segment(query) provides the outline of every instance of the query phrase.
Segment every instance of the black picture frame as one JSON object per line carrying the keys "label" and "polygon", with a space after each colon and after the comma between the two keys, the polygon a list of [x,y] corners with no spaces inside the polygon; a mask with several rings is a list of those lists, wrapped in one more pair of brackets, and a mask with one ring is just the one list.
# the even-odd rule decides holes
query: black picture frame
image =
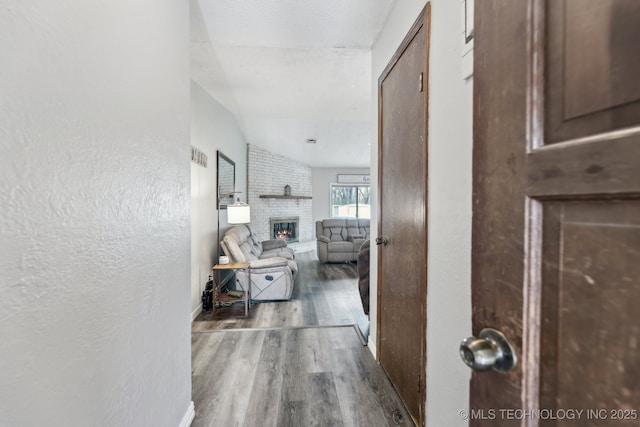
{"label": "black picture frame", "polygon": [[217,153],[217,180],[216,184],[217,192],[217,209],[227,209],[227,205],[234,203],[233,194],[232,194],[235,190],[235,162],[218,150]]}

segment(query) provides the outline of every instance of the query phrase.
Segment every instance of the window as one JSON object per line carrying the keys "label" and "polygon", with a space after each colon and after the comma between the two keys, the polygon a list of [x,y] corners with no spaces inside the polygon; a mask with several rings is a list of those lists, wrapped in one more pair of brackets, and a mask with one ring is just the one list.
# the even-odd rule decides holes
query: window
{"label": "window", "polygon": [[370,218],[370,187],[367,185],[361,185],[357,186],[351,185],[331,184],[331,218]]}

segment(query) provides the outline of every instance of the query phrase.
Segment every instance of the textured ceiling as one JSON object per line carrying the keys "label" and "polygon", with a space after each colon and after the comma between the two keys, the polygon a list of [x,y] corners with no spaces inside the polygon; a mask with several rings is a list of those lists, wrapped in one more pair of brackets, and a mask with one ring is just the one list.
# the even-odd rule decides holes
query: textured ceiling
{"label": "textured ceiling", "polygon": [[[394,0],[191,0],[191,38],[192,78],[234,114],[247,142],[316,167],[368,167],[370,162],[371,116],[371,48],[393,5]],[[317,139],[317,145],[306,144],[307,137]]]}

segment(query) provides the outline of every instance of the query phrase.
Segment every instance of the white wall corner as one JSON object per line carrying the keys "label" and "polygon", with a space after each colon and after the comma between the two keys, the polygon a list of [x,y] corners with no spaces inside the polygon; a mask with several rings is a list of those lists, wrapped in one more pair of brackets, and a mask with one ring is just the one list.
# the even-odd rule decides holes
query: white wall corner
{"label": "white wall corner", "polygon": [[193,401],[191,401],[184,416],[183,417],[178,427],[189,427],[194,419],[195,417],[195,406]]}
{"label": "white wall corner", "polygon": [[376,345],[375,341],[372,338],[370,334],[369,336],[368,342],[367,346],[369,350],[372,354],[375,360],[376,359],[377,361]]}
{"label": "white wall corner", "polygon": [[474,6],[474,0],[463,0],[460,7],[461,17],[460,44],[461,42],[461,76],[463,80],[468,80],[473,76],[474,38],[474,33],[473,22],[467,22],[468,19],[467,14],[473,14]]}

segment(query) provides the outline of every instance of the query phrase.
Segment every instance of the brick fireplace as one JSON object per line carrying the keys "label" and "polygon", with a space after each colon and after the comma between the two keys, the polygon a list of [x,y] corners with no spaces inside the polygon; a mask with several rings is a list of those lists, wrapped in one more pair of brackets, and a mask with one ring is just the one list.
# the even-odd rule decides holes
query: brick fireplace
{"label": "brick fireplace", "polygon": [[[247,187],[248,195],[248,203],[251,207],[251,228],[260,240],[272,239],[274,226],[271,220],[276,219],[297,218],[295,246],[307,242],[315,242],[315,229],[312,219],[312,174],[310,166],[304,164],[248,143]],[[285,197],[285,188],[288,184],[292,196]],[[278,195],[279,198],[264,198],[264,195]],[[296,196],[305,196],[297,199]]]}

